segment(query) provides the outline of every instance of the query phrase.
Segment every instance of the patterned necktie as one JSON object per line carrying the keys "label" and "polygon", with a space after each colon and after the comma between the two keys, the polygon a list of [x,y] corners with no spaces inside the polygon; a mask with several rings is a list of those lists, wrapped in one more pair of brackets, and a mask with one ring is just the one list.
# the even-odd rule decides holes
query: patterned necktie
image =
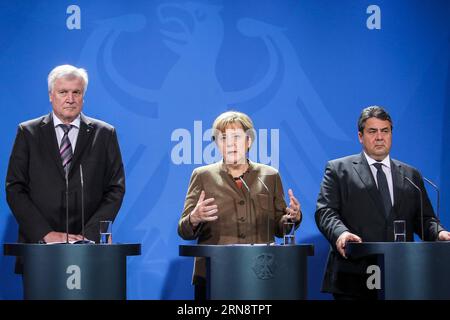
{"label": "patterned necktie", "polygon": [[70,166],[71,160],[72,162],[73,153],[71,143],[69,138],[68,135],[69,132],[72,127],[72,125],[68,125],[60,124],[59,126],[63,129],[64,133],[64,134],[61,141],[60,148],[60,152],[62,163],[64,170],[68,173]]}
{"label": "patterned necktie", "polygon": [[392,204],[388,185],[386,176],[384,172],[383,171],[381,162],[372,164],[376,167],[377,171],[377,177],[378,189],[380,193],[385,211],[386,218],[389,215],[392,208]]}

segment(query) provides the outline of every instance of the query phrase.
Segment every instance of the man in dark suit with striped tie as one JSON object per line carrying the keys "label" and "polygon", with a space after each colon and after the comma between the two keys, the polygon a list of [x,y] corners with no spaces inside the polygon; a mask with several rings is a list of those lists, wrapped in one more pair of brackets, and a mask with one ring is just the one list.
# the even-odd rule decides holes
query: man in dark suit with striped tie
{"label": "man in dark suit with striped tie", "polygon": [[125,181],[123,165],[115,128],[105,122],[88,117],[81,113],[89,77],[85,70],[68,65],[62,65],[53,69],[48,76],[48,84],[49,96],[53,111],[49,114],[24,122],[19,125],[9,163],[6,181],[6,193],[8,203],[19,225],[19,242],[29,243],[46,242],[66,242],[66,181],[68,181],[68,199],[69,215],[68,223],[69,241],[82,240],[81,194],[80,167],[83,173],[84,187],[85,238],[98,242],[99,238],[99,220],[114,220],[121,206],[125,191]]}
{"label": "man in dark suit with striped tie", "polygon": [[[347,242],[385,242],[394,240],[393,221],[399,219],[406,221],[406,241],[413,241],[414,232],[429,241],[440,240],[450,241],[450,233],[444,230],[435,216],[424,186],[422,177],[416,169],[406,164],[391,158],[389,154],[392,142],[392,118],[382,107],[374,106],[363,109],[358,122],[358,137],[363,149],[361,153],[330,161],[327,164],[318,199],[315,217],[317,226],[330,243],[331,247],[323,281],[322,291],[333,293],[335,299],[349,300],[354,299],[369,299],[377,297],[375,290],[369,290],[366,285],[367,275],[366,268],[374,262],[369,259],[352,260],[346,257],[345,250]],[[423,214],[424,226],[422,231],[420,203],[420,196],[407,179],[420,187],[423,194]]]}

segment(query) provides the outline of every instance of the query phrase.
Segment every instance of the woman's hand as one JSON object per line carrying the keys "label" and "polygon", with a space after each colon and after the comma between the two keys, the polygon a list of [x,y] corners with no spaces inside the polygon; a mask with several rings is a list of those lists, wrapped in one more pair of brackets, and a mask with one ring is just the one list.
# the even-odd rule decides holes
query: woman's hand
{"label": "woman's hand", "polygon": [[213,198],[209,198],[205,200],[205,192],[202,190],[198,201],[196,206],[189,216],[189,220],[193,227],[197,227],[200,223],[204,222],[213,221],[218,219],[218,215],[214,215],[218,212],[217,205],[212,203],[216,200]]}
{"label": "woman's hand", "polygon": [[296,223],[301,221],[301,207],[299,202],[294,195],[292,189],[288,189],[289,200],[290,199],[289,205],[286,209],[286,214],[284,219],[289,219],[294,222],[296,222]]}

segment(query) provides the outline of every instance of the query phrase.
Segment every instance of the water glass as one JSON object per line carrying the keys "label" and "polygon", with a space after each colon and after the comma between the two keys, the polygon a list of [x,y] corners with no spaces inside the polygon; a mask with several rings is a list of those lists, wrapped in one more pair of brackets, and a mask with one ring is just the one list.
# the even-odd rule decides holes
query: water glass
{"label": "water glass", "polygon": [[288,219],[283,224],[283,244],[286,245],[295,245],[295,222],[292,221]]}
{"label": "water glass", "polygon": [[100,221],[100,244],[111,244],[112,242],[112,221],[110,220],[106,220],[104,221]]}
{"label": "water glass", "polygon": [[406,240],[406,221],[404,220],[395,220],[394,223],[394,241],[397,242],[405,242]]}

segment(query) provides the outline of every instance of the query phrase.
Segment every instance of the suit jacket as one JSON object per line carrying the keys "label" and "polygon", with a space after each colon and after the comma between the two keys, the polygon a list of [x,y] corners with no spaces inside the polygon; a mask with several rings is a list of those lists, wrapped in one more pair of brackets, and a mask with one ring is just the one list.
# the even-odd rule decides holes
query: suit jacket
{"label": "suit jacket", "polygon": [[422,235],[422,227],[420,209],[420,196],[418,192],[405,178],[406,176],[422,189],[423,197],[424,240],[436,240],[439,232],[443,230],[436,219],[420,174],[415,168],[396,160],[391,159],[391,170],[393,182],[394,204],[393,208],[387,217],[382,206],[381,197],[365,156],[362,153],[330,161],[327,164],[318,199],[315,216],[317,226],[330,243],[332,247],[328,259],[322,289],[326,292],[346,294],[353,294],[352,284],[344,283],[349,275],[365,275],[368,264],[373,263],[368,259],[354,260],[342,258],[336,249],[336,242],[338,238],[344,231],[348,231],[361,237],[364,242],[386,242],[394,240],[393,229],[393,221],[398,219],[406,220],[406,241],[414,241],[414,233]]}
{"label": "suit jacket", "polygon": [[[66,190],[65,173],[63,168],[53,122],[51,114],[19,124],[13,149],[10,157],[6,181],[6,189],[7,201],[19,225],[19,242],[30,243],[36,243],[51,231],[66,232]],[[81,199],[80,164],[83,168],[84,188],[85,236],[89,239],[99,242],[99,220],[113,220],[120,208],[125,191],[125,179],[121,155],[115,130],[112,126],[104,122],[81,115],[81,119],[77,142],[68,176],[69,186],[69,233],[81,234]]]}
{"label": "suit jacket", "polygon": [[[183,212],[178,225],[178,233],[182,238],[187,240],[198,239],[198,244],[241,244],[273,242],[274,236],[283,237],[281,217],[285,214],[286,205],[280,176],[274,168],[261,164],[250,162],[248,171],[243,178],[249,190],[243,184],[242,189],[238,188],[232,177],[228,174],[225,165],[221,162],[197,168],[193,171],[186,197]],[[213,197],[218,208],[218,220],[202,223],[194,229],[189,220],[189,215],[197,204],[202,189],[206,193],[205,199]],[[194,269],[193,284],[204,282],[205,272],[205,258],[196,258]]]}

